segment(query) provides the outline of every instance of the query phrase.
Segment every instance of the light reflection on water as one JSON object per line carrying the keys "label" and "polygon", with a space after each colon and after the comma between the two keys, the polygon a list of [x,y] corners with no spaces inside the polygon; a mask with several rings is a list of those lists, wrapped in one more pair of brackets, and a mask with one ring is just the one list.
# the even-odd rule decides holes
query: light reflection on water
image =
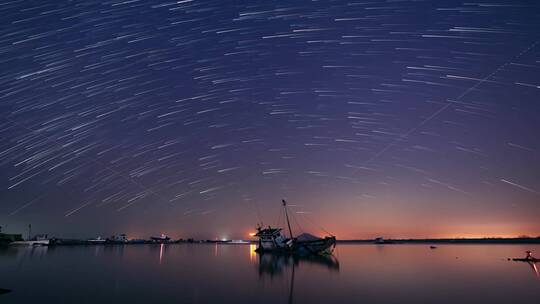
{"label": "light reflection on water", "polygon": [[284,255],[256,254],[256,245],[188,244],[156,244],[154,245],[94,246],[6,248],[0,249],[0,288],[11,289],[11,293],[0,295],[0,303],[56,302],[91,303],[127,302],[132,303],[218,303],[222,302],[249,303],[423,303],[531,303],[540,296],[540,281],[537,265],[533,263],[507,261],[512,257],[522,257],[526,249],[540,254],[540,245],[441,245],[435,250],[426,245],[338,245],[334,256],[298,257]]}
{"label": "light reflection on water", "polygon": [[257,255],[256,251],[257,247],[257,245],[255,244],[250,244],[249,247],[249,252],[250,262],[254,262]]}
{"label": "light reflection on water", "polygon": [[536,276],[536,277],[540,277],[539,271],[538,270],[537,263],[535,262],[528,262],[528,264],[532,267],[533,271]]}
{"label": "light reflection on water", "polygon": [[159,260],[159,264],[161,264],[163,259],[163,254],[164,244],[160,244],[160,249]]}

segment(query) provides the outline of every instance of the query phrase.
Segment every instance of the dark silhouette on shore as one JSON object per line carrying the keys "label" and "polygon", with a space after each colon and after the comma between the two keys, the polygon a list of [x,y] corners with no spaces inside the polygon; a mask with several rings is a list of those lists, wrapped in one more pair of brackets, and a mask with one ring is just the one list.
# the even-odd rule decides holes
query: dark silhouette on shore
{"label": "dark silhouette on shore", "polygon": [[0,295],[5,294],[11,292],[11,290],[5,289],[0,288]]}

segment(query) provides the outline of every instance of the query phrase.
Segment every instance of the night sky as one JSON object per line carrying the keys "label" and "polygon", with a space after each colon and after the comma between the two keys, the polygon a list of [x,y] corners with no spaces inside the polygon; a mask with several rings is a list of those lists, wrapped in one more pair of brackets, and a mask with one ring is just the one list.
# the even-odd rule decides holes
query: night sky
{"label": "night sky", "polygon": [[540,235],[540,3],[533,1],[216,1],[40,1],[17,0],[0,2],[0,223],[6,232],[24,233],[31,222],[34,231],[62,237],[86,237],[124,233],[137,238],[165,232],[172,237],[221,238],[246,238],[258,222],[277,223],[282,197],[289,200],[294,217],[293,230],[321,234],[320,225],[340,238],[491,236]]}

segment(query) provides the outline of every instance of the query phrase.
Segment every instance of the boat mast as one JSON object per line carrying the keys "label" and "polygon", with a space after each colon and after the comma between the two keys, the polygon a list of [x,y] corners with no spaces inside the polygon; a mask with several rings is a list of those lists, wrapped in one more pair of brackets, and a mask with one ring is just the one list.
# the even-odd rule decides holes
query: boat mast
{"label": "boat mast", "polygon": [[282,201],[285,212],[285,214],[286,218],[289,231],[290,235],[291,240],[293,237],[292,230],[290,225],[287,209],[286,202],[283,198]]}

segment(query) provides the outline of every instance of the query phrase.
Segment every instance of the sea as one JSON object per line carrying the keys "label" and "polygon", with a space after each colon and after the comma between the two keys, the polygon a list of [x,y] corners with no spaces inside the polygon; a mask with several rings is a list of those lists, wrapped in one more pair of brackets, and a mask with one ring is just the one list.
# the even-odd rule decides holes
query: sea
{"label": "sea", "polygon": [[0,248],[0,288],[11,291],[0,295],[0,303],[236,303],[307,303],[311,304],[324,303],[476,303],[540,303],[540,264],[512,261],[508,258],[524,257],[527,250],[540,254],[540,245],[450,244],[438,244],[434,249],[428,244],[338,244],[333,255],[302,257],[256,253],[254,244],[171,244],[15,247]]}

